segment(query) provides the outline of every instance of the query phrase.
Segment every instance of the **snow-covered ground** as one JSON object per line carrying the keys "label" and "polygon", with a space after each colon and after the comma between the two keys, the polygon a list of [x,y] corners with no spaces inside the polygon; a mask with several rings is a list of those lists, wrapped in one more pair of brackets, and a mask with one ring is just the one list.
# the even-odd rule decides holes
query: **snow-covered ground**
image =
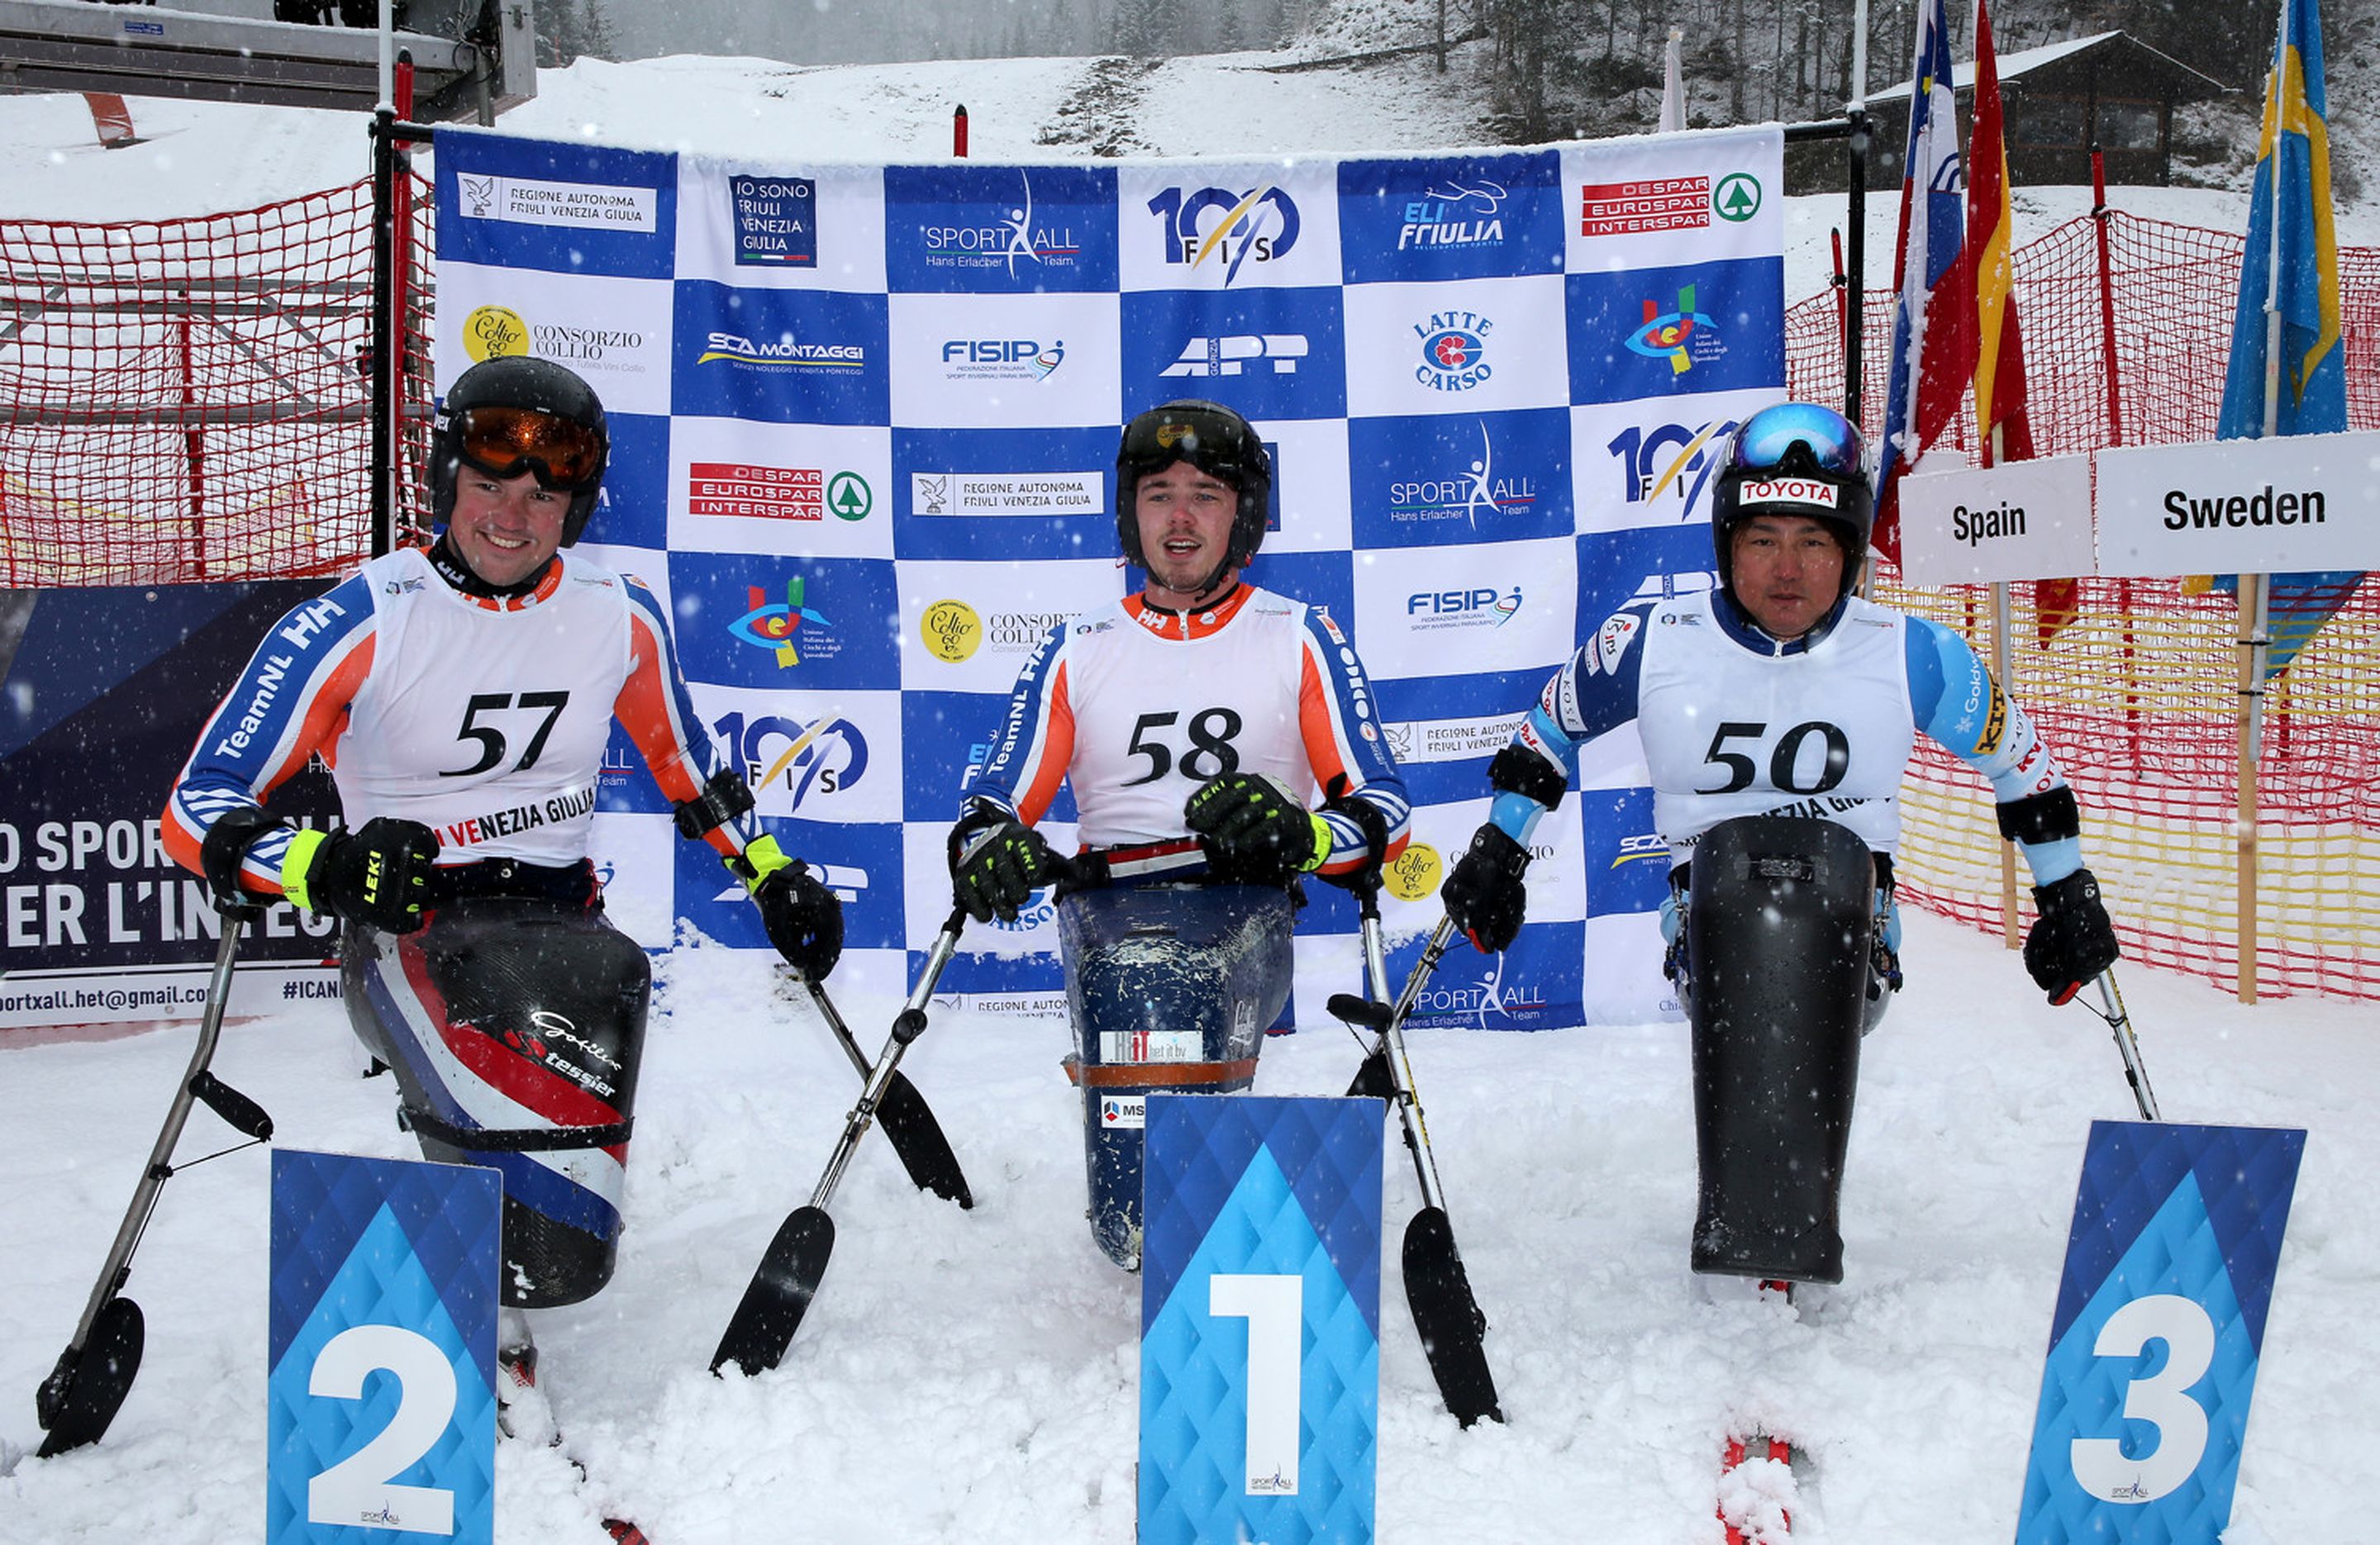
{"label": "snow-covered ground", "polygon": [[[1846,1193],[1847,1281],[1795,1307],[1712,1302],[1685,1268],[1695,1169],[1685,1033],[1676,1025],[1601,1026],[1543,1033],[1420,1032],[1412,1052],[1509,1423],[1463,1431],[1439,1406],[1389,1260],[1383,1277],[1378,1514],[1382,1545],[1594,1540],[1599,1545],[1716,1545],[1716,1455],[1730,1423],[1755,1419],[1808,1445],[1816,1471],[1793,1538],[1853,1545],[2006,1541],[2013,1533],[2046,1336],[2088,1124],[2133,1115],[2111,1038],[2083,1008],[2048,1008],[1998,943],[1922,916],[1910,922],[1910,987],[1866,1046]],[[857,1081],[817,1018],[754,956],[693,948],[668,956],[639,1100],[619,1274],[592,1302],[540,1317],[546,1394],[590,1480],[535,1444],[499,1444],[497,1539],[600,1542],[599,1516],[625,1511],[665,1545],[1120,1542],[1133,1537],[1139,1281],[1108,1265],[1083,1223],[1079,1126],[1057,1025],[943,1010],[904,1063],[948,1132],[979,1201],[966,1213],[916,1189],[873,1135],[831,1204],[839,1239],[822,1291],[779,1370],[714,1381],[704,1366],[767,1238],[817,1182]],[[2369,1305],[2380,1249],[2365,1192],[2380,1160],[2380,1073],[2367,1010],[2300,999],[2244,1009],[2207,986],[2133,969],[2124,984],[2164,1113],[2177,1120],[2311,1129],[2271,1317],[2229,1545],[2322,1545],[2368,1538],[2372,1454],[2360,1416],[2380,1369]],[[128,1287],[149,1317],[147,1362],[104,1442],[0,1478],[0,1539],[33,1545],[212,1545],[261,1533],[268,1162],[252,1150],[174,1177]],[[0,1470],[37,1441],[30,1394],[68,1337],[191,1044],[189,1030],[0,1051]],[[406,1157],[387,1080],[366,1080],[335,1004],[229,1028],[217,1068],[275,1115],[283,1145]],[[1341,1093],[1359,1048],[1328,1023],[1267,1044],[1259,1092]],[[872,1053],[900,991],[844,989],[841,1008]],[[1411,1168],[1390,1139],[1387,1213],[1392,1236],[1419,1205]],[[184,1149],[207,1153],[222,1129],[201,1110]]]}
{"label": "snow-covered ground", "polygon": [[[1712,1545],[1715,1456],[1730,1423],[1756,1419],[1807,1444],[1817,1465],[1795,1538],[1815,1542],[2001,1541],[2012,1533],[2049,1317],[2088,1122],[2132,1113],[2106,1031],[2082,1008],[2051,1010],[1993,943],[1922,916],[1910,922],[1911,987],[1868,1047],[1846,1201],[1850,1278],[1798,1309],[1709,1302],[1684,1268],[1694,1166],[1684,1034],[1672,1024],[1416,1036],[1415,1056],[1457,1229],[1483,1306],[1510,1424],[1464,1432],[1439,1406],[1390,1267],[1384,1297],[1379,1506],[1382,1541]],[[826,1288],[781,1370],[715,1382],[703,1366],[765,1240],[816,1181],[856,1082],[807,1006],[782,998],[758,959],[696,948],[667,957],[639,1108],[620,1275],[593,1303],[545,1316],[546,1390],[591,1479],[583,1489],[556,1452],[514,1443],[499,1454],[500,1540],[595,1540],[603,1511],[630,1512],[664,1542],[1119,1541],[1133,1532],[1138,1282],[1107,1266],[1082,1223],[1079,1129],[1056,1027],[976,1014],[941,1017],[906,1064],[951,1133],[980,1202],[965,1214],[912,1189],[880,1140],[870,1140],[832,1205],[842,1232]],[[150,1321],[147,1364],[103,1445],[41,1462],[30,1396],[71,1331],[190,1044],[188,1030],[0,1048],[0,1540],[43,1545],[207,1545],[261,1534],[267,1163],[247,1153],[175,1177],[129,1285]],[[1137,154],[1194,155],[1444,149],[1471,132],[1421,61],[1348,75],[1265,73],[1270,54],[1176,61],[1119,83],[1085,59],[795,69],[761,61],[677,58],[552,71],[506,130],[774,159],[932,160],[948,154],[951,108],[968,106],[977,159],[1080,157],[1115,133]],[[2368,1537],[2374,1458],[2358,1417],[2380,1371],[2370,1305],[2380,1241],[2362,1193],[2380,1162],[2380,1064],[2369,1010],[2299,998],[2244,1009],[2205,985],[2136,970],[2126,984],[2166,1113],[2176,1119],[2312,1129],[2257,1391],[2230,1545],[2322,1545]],[[356,179],[366,168],[359,117],[136,100],[144,145],[103,152],[77,97],[0,97],[0,217],[105,221],[216,212]],[[337,1010],[315,1007],[231,1029],[218,1068],[273,1110],[287,1145],[402,1156],[386,1081],[364,1082]],[[1338,1093],[1356,1048],[1326,1024],[1269,1045],[1262,1092]],[[1788,295],[1817,293],[1840,203],[1808,199],[1792,211]],[[2123,208],[2227,229],[2245,223],[2237,196],[2119,188]],[[901,984],[837,983],[845,1014],[873,1049]],[[2021,240],[2088,207],[2081,189],[2019,191]],[[1395,1148],[1388,1165],[1392,1233],[1418,1203]],[[1888,262],[1893,203],[1872,199],[1870,254]],[[2344,212],[2341,241],[2375,240],[2371,215]],[[200,1112],[186,1150],[217,1129]]]}

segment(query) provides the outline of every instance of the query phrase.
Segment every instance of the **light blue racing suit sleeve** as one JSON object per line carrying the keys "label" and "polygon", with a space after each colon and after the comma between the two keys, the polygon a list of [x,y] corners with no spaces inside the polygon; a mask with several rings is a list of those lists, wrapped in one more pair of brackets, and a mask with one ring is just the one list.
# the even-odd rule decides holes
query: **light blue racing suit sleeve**
{"label": "light blue racing suit sleeve", "polygon": [[[1906,633],[1906,663],[1913,718],[1919,730],[1985,777],[1998,803],[2003,805],[2067,786],[2065,777],[2026,713],[2003,693],[1972,648],[1953,631],[1927,619],[1911,617]],[[2084,866],[2080,835],[2019,844],[2036,887],[2053,884]]]}
{"label": "light blue racing suit sleeve", "polygon": [[[1642,650],[1634,646],[1654,604],[1648,602],[1616,612],[1547,682],[1536,706],[1514,733],[1511,745],[1542,760],[1567,784],[1576,778],[1581,749],[1589,742],[1633,721],[1638,714]],[[1491,804],[1489,821],[1524,848],[1548,808],[1527,795],[1500,788]]]}

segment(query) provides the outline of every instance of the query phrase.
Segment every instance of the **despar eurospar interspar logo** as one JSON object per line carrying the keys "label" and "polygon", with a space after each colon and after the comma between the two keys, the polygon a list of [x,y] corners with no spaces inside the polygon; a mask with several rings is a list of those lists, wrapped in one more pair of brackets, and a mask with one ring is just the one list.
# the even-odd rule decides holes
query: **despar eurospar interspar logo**
{"label": "despar eurospar interspar logo", "polygon": [[1756,216],[1766,199],[1759,178],[1749,173],[1734,172],[1715,177],[1706,175],[1635,178],[1581,186],[1580,234],[1587,237],[1650,234],[1709,228],[1715,220],[1740,224]]}
{"label": "despar eurospar interspar logo", "polygon": [[806,578],[797,576],[787,581],[784,590],[775,597],[760,585],[747,587],[747,611],[727,623],[727,630],[740,644],[771,652],[780,670],[795,668],[808,658],[830,658],[843,647],[825,614],[806,604],[808,586]]}
{"label": "despar eurospar interspar logo", "polygon": [[1702,419],[1627,425],[1606,444],[1622,501],[1670,513],[1681,523],[1707,517],[1706,496],[1738,420],[1723,416]]}
{"label": "despar eurospar interspar logo", "polygon": [[1030,171],[1018,170],[1015,194],[990,221],[962,221],[921,222],[917,230],[928,267],[955,271],[1003,271],[1011,280],[1029,279],[1038,268],[1070,270],[1081,263],[1083,247],[1071,224],[1061,217],[1054,221],[1037,209]]}
{"label": "despar eurospar interspar logo", "polygon": [[1684,375],[1697,364],[1720,357],[1727,352],[1713,319],[1697,308],[1697,286],[1691,283],[1681,285],[1672,298],[1646,297],[1642,300],[1642,320],[1622,340],[1629,351],[1648,358],[1666,360],[1674,375]]}
{"label": "despar eurospar interspar logo", "polygon": [[1488,380],[1494,372],[1487,357],[1494,322],[1488,315],[1469,310],[1437,311],[1412,324],[1420,359],[1414,371],[1416,381],[1444,392],[1466,391]]}
{"label": "despar eurospar interspar logo", "polygon": [[1475,533],[1499,514],[1527,514],[1535,509],[1539,498],[1537,480],[1510,457],[1500,460],[1488,422],[1475,419],[1476,442],[1467,456],[1440,443],[1432,445],[1429,463],[1388,484],[1388,516],[1391,522],[1423,524],[1461,519]]}
{"label": "despar eurospar interspar logo", "polygon": [[829,513],[844,522],[863,521],[873,509],[873,489],[858,473],[814,467],[783,467],[753,463],[698,461],[688,465],[687,507],[688,514],[807,522],[822,521]]}
{"label": "despar eurospar interspar logo", "polygon": [[1286,257],[1297,243],[1302,220],[1295,201],[1286,189],[1270,183],[1248,188],[1169,187],[1149,199],[1146,209],[1159,223],[1165,263],[1204,272],[1219,272],[1226,286],[1239,279],[1249,265],[1260,265]]}

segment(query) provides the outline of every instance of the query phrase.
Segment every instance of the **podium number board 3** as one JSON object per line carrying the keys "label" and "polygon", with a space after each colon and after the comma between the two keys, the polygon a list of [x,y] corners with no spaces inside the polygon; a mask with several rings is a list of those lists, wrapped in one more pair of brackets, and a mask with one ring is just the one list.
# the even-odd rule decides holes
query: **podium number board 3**
{"label": "podium number board 3", "polygon": [[2070,1542],[2216,1545],[2228,1523],[2280,1249],[2304,1142],[2304,1130],[2101,1121],[2092,1127],[2044,1375],[2018,1532],[2019,1545],[2066,1545]]}
{"label": "podium number board 3", "polygon": [[1360,1545],[1375,1538],[1383,1105],[1377,1100],[1151,1094],[1147,1111],[1138,1538],[1146,1545],[1228,1540]]}
{"label": "podium number board 3", "polygon": [[268,1375],[267,1545],[333,1545],[407,1537],[492,1545],[495,1338],[502,1188],[495,1171],[475,1167],[280,1150],[273,1158]]}

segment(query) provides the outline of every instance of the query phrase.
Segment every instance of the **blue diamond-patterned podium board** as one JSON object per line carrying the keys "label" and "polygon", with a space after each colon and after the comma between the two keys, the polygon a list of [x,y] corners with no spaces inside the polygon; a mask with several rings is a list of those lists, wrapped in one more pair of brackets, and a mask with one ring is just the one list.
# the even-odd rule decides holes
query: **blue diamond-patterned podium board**
{"label": "blue diamond-patterned podium board", "polygon": [[1378,1100],[1152,1094],[1148,1101],[1144,1181],[1143,1302],[1138,1539],[1145,1545],[1243,1540],[1274,1545],[1359,1545],[1375,1538],[1383,1107]]}
{"label": "blue diamond-patterned podium board", "polygon": [[495,1338],[500,1259],[501,1181],[492,1169],[280,1149],[273,1158],[268,1371],[267,1545],[380,1545],[407,1536],[492,1545]]}
{"label": "blue diamond-patterned podium board", "polygon": [[2270,1298],[2305,1137],[2304,1130],[2100,1121],[2092,1126],[2051,1334],[2018,1529],[2019,1545],[2216,1545],[2228,1520]]}

